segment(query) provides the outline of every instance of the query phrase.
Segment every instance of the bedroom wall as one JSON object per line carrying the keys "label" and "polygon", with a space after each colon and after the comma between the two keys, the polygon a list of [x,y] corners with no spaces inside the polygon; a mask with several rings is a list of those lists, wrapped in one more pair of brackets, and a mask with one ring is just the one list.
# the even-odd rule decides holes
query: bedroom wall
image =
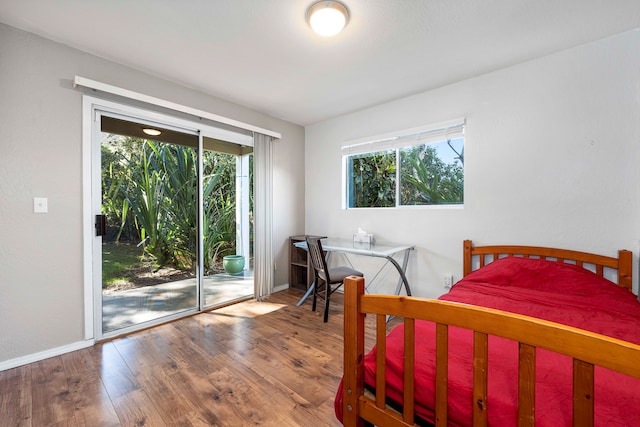
{"label": "bedroom wall", "polygon": [[[77,75],[118,86],[276,131],[283,135],[274,150],[274,195],[277,211],[274,217],[274,248],[277,266],[285,266],[288,259],[287,237],[304,231],[303,200],[304,128],[163,80],[19,30],[0,24],[0,345],[0,366],[5,361],[80,342],[84,335],[82,223],[82,164],[81,91],[72,88],[72,78]],[[48,197],[49,214],[33,214],[33,197]],[[275,285],[287,284],[288,279],[286,267],[275,271]]]}
{"label": "bedroom wall", "polygon": [[[468,238],[479,244],[521,244],[560,247],[615,256],[618,248],[634,251],[635,278],[634,291],[638,290],[637,269],[640,234],[640,57],[640,29],[629,32],[437,89],[306,127],[306,233],[348,237],[360,227],[374,234],[377,240],[415,244],[417,248],[411,256],[408,277],[416,296],[436,297],[444,293],[443,276],[450,272],[458,281],[462,274],[462,240]],[[463,209],[438,208],[341,210],[341,144],[345,141],[454,119],[466,116],[465,145],[465,203]],[[373,278],[381,263],[370,259],[349,257],[355,266],[364,270],[366,277]],[[386,267],[376,280],[381,289],[392,290],[397,276],[392,269]]]}

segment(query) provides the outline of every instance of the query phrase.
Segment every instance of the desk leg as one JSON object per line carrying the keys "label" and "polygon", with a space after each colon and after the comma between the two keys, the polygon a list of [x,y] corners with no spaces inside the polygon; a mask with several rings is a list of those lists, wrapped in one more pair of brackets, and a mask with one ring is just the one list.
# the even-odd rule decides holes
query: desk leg
{"label": "desk leg", "polygon": [[[397,286],[395,290],[395,295],[399,295],[402,285],[404,284],[407,296],[411,296],[411,293],[407,278],[406,277],[406,269],[408,264],[409,254],[410,249],[405,249],[404,254],[403,261],[401,266],[391,257],[386,258],[395,266],[398,271],[400,275]],[[387,314],[386,319],[387,324],[393,317]]]}
{"label": "desk leg", "polygon": [[298,302],[296,305],[298,307],[302,305],[306,299],[310,296],[314,289],[315,285],[315,280],[308,289],[304,295]]}
{"label": "desk leg", "polygon": [[411,296],[411,292],[406,275],[406,270],[408,263],[410,249],[406,249],[404,252],[403,262],[401,267],[391,256],[386,258],[396,267],[398,271],[400,276],[394,295],[399,295],[400,293],[401,287],[403,283],[407,294],[407,296]]}

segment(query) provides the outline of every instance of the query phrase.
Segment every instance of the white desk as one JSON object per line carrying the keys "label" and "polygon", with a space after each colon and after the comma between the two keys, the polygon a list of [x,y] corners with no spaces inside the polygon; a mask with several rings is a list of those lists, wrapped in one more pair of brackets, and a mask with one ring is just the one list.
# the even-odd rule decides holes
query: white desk
{"label": "white desk", "polygon": [[[414,249],[414,245],[402,245],[398,244],[358,243],[348,239],[330,238],[322,239],[322,244],[323,250],[329,253],[334,252],[348,253],[367,256],[383,258],[390,262],[395,267],[399,274],[399,279],[394,294],[398,296],[403,285],[408,296],[411,296],[411,290],[406,275],[406,270],[410,251]],[[313,290],[315,283],[313,283],[296,306],[300,306]],[[307,243],[305,241],[294,243],[296,247],[307,249]],[[399,262],[393,256],[403,252],[402,264],[397,263]]]}

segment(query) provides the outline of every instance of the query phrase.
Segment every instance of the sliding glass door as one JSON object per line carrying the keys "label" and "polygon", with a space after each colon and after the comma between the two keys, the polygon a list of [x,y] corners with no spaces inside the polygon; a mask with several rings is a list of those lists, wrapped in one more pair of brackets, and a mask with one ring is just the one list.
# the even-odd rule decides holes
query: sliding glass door
{"label": "sliding glass door", "polygon": [[204,302],[204,306],[216,306],[241,298],[252,296],[254,292],[253,279],[253,237],[252,174],[253,149],[249,146],[243,146],[209,138],[203,138],[203,194]]}
{"label": "sliding glass door", "polygon": [[197,157],[198,135],[156,125],[144,124],[102,114],[100,152],[101,162],[102,216],[96,218],[101,241],[101,258],[102,332],[107,333],[191,310],[197,309],[197,248],[198,188]]}
{"label": "sliding glass door", "polygon": [[[100,172],[92,185],[95,233],[93,245],[94,321],[97,338],[114,336],[253,295],[251,177],[252,147],[223,139],[226,133],[208,130],[183,128],[165,122],[108,111],[96,110],[94,124],[93,169]],[[247,141],[249,136],[243,135],[241,140]]]}

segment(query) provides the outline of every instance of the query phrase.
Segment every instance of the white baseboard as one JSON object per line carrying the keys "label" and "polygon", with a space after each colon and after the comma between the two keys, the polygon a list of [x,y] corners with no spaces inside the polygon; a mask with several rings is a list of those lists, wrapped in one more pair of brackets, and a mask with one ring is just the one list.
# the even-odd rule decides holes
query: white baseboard
{"label": "white baseboard", "polygon": [[95,341],[92,339],[90,340],[82,341],[32,354],[0,362],[0,371],[11,369],[17,367],[67,353],[89,347],[94,345]]}
{"label": "white baseboard", "polygon": [[288,289],[289,288],[289,284],[282,284],[284,285],[279,285],[274,287],[273,289],[273,293],[283,291]]}

